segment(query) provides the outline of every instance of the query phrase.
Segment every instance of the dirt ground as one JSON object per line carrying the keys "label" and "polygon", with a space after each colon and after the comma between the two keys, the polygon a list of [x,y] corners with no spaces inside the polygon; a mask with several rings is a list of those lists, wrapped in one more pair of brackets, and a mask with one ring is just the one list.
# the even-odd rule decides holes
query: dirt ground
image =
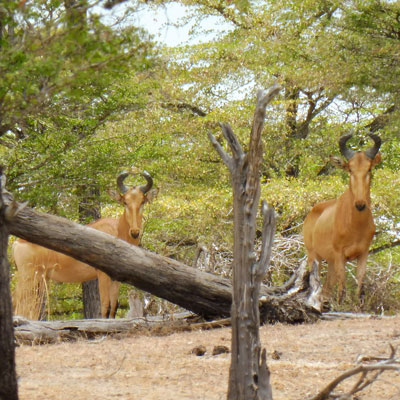
{"label": "dirt ground", "polygon": [[[131,400],[217,400],[226,399],[230,354],[212,356],[213,346],[222,345],[230,347],[230,328],[223,328],[207,331],[185,332],[174,333],[167,336],[152,336],[148,334],[133,334],[116,337],[107,337],[90,341],[80,340],[76,342],[34,346],[22,345],[17,348],[17,371],[19,379],[19,394],[21,400],[104,400],[108,399]],[[386,356],[390,354],[389,343],[400,348],[400,316],[390,318],[322,321],[315,324],[291,326],[281,324],[261,327],[262,346],[267,348],[269,366],[271,370],[274,400],[308,399],[341,373],[354,367],[357,356]],[[400,399],[400,373],[385,372],[373,386],[365,390],[357,399],[383,400]],[[208,350],[204,356],[197,356],[191,353],[192,349],[201,344]]]}

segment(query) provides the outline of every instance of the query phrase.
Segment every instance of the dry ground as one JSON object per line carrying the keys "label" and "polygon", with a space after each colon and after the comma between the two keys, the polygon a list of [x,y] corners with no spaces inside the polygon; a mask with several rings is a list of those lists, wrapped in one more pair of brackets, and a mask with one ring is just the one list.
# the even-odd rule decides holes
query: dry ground
{"label": "dry ground", "polygon": [[[217,400],[226,398],[230,354],[214,356],[210,353],[215,345],[230,345],[230,328],[223,328],[210,331],[185,332],[175,333],[167,336],[131,335],[116,338],[110,337],[99,340],[36,346],[23,345],[17,348],[17,370],[19,378],[19,394],[21,400],[104,400],[108,399],[131,400],[175,400],[192,399]],[[310,325],[289,326],[281,324],[261,327],[262,345],[267,348],[275,400],[305,399],[314,394],[342,372],[352,368],[358,355],[386,356],[389,352],[389,343],[400,348],[400,316],[390,318],[323,321]],[[357,399],[383,400],[400,399],[400,374],[387,372],[377,382]],[[208,352],[202,357],[191,354],[191,350],[197,345],[204,345]],[[280,353],[280,359],[274,360],[271,355],[275,352]]]}

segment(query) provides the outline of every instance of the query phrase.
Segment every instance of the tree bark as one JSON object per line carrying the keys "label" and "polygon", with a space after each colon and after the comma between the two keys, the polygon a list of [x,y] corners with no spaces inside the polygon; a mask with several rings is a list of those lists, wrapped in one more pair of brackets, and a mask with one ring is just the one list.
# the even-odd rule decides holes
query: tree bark
{"label": "tree bark", "polygon": [[[0,374],[0,400],[18,400],[18,391],[15,367],[15,357],[14,334],[12,320],[12,306],[10,290],[10,274],[9,265],[7,257],[8,239],[8,232],[5,220],[6,207],[2,199],[2,195],[0,194],[0,285]],[[3,191],[5,181],[2,179],[0,183],[0,193]]]}
{"label": "tree bark", "polygon": [[85,319],[101,318],[101,308],[99,290],[98,283],[98,279],[93,279],[95,280],[87,281],[82,283],[82,293],[83,311],[83,315]]}
{"label": "tree bark", "polygon": [[[83,184],[78,187],[78,191],[80,199],[79,206],[79,218],[81,223],[88,223],[100,219],[101,217],[99,198],[100,193],[99,188],[95,185],[91,185]],[[85,319],[101,318],[101,307],[98,280],[95,279],[81,284],[82,290],[83,312]]]}
{"label": "tree bark", "polygon": [[263,234],[263,244],[261,254],[257,261],[255,250],[256,218],[259,206],[260,192],[260,169],[263,153],[261,136],[264,125],[266,106],[281,89],[280,85],[274,85],[267,91],[259,91],[250,137],[249,152],[245,153],[229,125],[222,123],[221,128],[231,150],[233,156],[228,155],[216,140],[213,135],[209,134],[209,138],[230,172],[233,191],[234,227],[233,293],[233,298],[231,314],[232,328],[232,353],[229,379],[228,400],[272,400],[272,391],[269,378],[269,371],[267,366],[265,348],[261,353],[261,346],[259,336],[260,317],[259,306],[261,283],[268,269],[275,226],[274,210],[268,208],[264,202],[262,209],[264,219]]}

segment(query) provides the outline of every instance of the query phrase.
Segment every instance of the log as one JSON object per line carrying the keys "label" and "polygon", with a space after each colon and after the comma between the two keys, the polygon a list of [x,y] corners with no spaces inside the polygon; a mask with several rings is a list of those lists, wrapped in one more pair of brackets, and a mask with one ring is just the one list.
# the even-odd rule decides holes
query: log
{"label": "log", "polygon": [[31,320],[18,316],[13,317],[14,335],[18,344],[43,344],[77,340],[78,338],[91,339],[111,335],[131,332],[137,330],[147,330],[161,329],[182,330],[192,330],[191,320],[193,314],[186,312],[185,313],[173,314],[167,318],[159,317],[147,317],[120,319],[83,319],[71,320],[37,321]]}
{"label": "log", "polygon": [[231,299],[231,286],[229,280],[191,268],[177,261],[151,252],[89,227],[81,225],[63,218],[36,211],[26,206],[15,216],[7,221],[9,232],[14,235],[29,241],[71,256],[107,273],[112,279],[130,284],[140,289],[161,297],[197,314],[212,318],[222,316],[229,316]]}
{"label": "log", "polygon": [[[9,233],[29,241],[71,256],[107,273],[112,279],[130,284],[140,289],[167,300],[208,319],[229,317],[232,299],[232,286],[228,279],[190,267],[177,261],[151,252],[89,227],[81,225],[69,220],[37,211],[23,205],[15,205],[18,211],[6,220]],[[319,311],[307,306],[301,298],[297,305],[303,310],[303,320],[295,322],[314,321],[319,318]],[[267,314],[271,313],[274,322],[284,314],[271,312],[271,307],[264,308],[261,317],[263,321],[271,321]],[[260,294],[264,296],[274,295],[283,289],[272,289],[262,285]],[[307,285],[300,290],[303,294],[309,290]],[[285,299],[279,306],[284,308]]]}

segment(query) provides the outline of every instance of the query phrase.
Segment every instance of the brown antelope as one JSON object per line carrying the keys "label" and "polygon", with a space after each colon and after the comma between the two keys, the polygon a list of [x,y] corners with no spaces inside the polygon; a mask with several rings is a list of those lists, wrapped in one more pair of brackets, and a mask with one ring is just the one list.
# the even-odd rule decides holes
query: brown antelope
{"label": "brown antelope", "polygon": [[[36,282],[52,280],[65,283],[78,283],[98,278],[101,307],[101,314],[103,318],[115,318],[119,292],[120,283],[113,280],[103,272],[63,254],[29,242],[18,238],[13,245],[13,255],[18,272],[18,280],[15,292],[16,296],[16,306],[15,313],[33,319],[33,313],[29,310],[30,305],[21,304],[24,297],[24,292],[33,282],[33,276]],[[124,171],[117,178],[117,184],[119,192],[111,191],[111,195],[124,206],[124,213],[118,218],[102,218],[88,226],[112,235],[135,245],[139,244],[144,204],[152,200],[157,192],[156,188],[152,190],[153,182],[152,177],[145,170],[142,175],[147,181],[146,185],[130,187],[124,186],[124,180],[132,173]]]}
{"label": "brown antelope", "polygon": [[339,141],[340,151],[347,161],[341,159],[337,157],[330,157],[334,165],[350,173],[349,187],[339,198],[319,203],[315,205],[305,219],[303,231],[304,235],[304,241],[308,256],[308,264],[310,269],[315,259],[321,266],[321,260],[326,260],[328,264],[327,276],[322,292],[325,299],[329,296],[335,284],[338,283],[338,302],[342,300],[345,282],[345,265],[347,261],[357,259],[357,296],[361,299],[369,247],[375,232],[375,226],[371,211],[370,188],[372,168],[380,162],[381,158],[379,151],[381,140],[377,135],[369,134],[375,145],[365,151],[354,152],[345,145],[352,135],[342,136]]}

